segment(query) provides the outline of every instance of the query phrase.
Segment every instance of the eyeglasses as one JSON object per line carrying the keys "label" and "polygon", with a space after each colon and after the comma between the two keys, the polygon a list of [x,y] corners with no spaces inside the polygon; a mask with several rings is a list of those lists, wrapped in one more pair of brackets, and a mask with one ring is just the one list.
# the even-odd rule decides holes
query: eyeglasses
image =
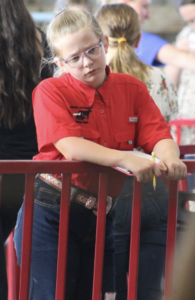
{"label": "eyeglasses", "polygon": [[100,56],[102,52],[102,41],[100,41],[99,44],[91,48],[84,53],[83,54],[72,57],[70,59],[66,60],[62,58],[60,58],[62,62],[66,63],[67,64],[72,68],[78,68],[82,66],[83,64],[83,59],[84,57],[88,57],[88,58],[93,60],[94,59]]}

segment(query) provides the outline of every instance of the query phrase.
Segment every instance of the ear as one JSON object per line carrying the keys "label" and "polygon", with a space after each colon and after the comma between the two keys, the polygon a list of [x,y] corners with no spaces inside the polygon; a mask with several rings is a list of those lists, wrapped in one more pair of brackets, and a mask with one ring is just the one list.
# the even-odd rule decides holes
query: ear
{"label": "ear", "polygon": [[109,52],[108,51],[109,41],[109,39],[107,35],[103,35],[103,44],[105,49],[105,53]]}
{"label": "ear", "polygon": [[140,33],[135,43],[135,48],[138,48],[140,40],[142,36],[142,33]]}
{"label": "ear", "polygon": [[63,70],[65,70],[66,69],[63,63],[60,59],[61,58],[55,57],[54,60],[54,62],[58,67],[59,68]]}

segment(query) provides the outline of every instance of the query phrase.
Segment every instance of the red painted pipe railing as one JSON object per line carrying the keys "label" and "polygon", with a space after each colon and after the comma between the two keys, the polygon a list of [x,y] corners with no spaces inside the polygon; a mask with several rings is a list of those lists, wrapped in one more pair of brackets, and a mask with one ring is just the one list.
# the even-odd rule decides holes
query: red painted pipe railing
{"label": "red painted pipe railing", "polygon": [[[109,174],[113,173],[118,171],[111,168],[83,162],[49,161],[0,161],[0,166],[1,174],[18,173],[25,173],[26,175],[24,225],[22,253],[22,260],[20,280],[22,283],[20,286],[19,298],[9,299],[10,300],[28,300],[29,286],[30,262],[32,227],[33,214],[34,186],[35,173],[63,173],[63,178],[61,200],[60,222],[59,231],[59,241],[58,256],[56,300],[64,300],[65,291],[66,269],[66,258],[67,252],[68,230],[69,201],[70,189],[70,179],[72,173],[99,173],[98,211],[97,219],[96,240],[94,268],[93,295],[93,300],[99,300],[101,296],[102,270],[103,266],[103,257],[105,226],[106,202],[108,178]],[[132,213],[131,236],[130,258],[129,265],[128,288],[128,300],[136,300],[138,266],[140,231],[141,209],[141,185],[135,178],[134,183],[133,210]],[[176,232],[177,208],[177,194],[178,190],[177,185],[178,181],[169,181],[170,192],[169,205],[168,224],[166,254],[165,281],[164,300],[167,300],[172,288],[173,258],[175,248]],[[195,160],[185,160],[184,162],[187,166],[189,174],[195,172]]]}
{"label": "red painted pipe railing", "polygon": [[173,120],[169,121],[169,124],[168,124],[170,127],[175,126],[176,128],[176,141],[179,146],[181,143],[181,127],[195,127],[195,119],[185,119],[180,118]]}

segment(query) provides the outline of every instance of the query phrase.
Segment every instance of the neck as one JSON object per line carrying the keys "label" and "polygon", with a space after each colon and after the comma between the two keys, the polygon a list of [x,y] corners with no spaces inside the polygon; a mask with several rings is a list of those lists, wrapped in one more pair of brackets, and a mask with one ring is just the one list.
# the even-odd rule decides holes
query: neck
{"label": "neck", "polygon": [[106,55],[107,64],[109,64],[111,60],[115,54],[117,50],[117,47],[108,47],[108,51]]}

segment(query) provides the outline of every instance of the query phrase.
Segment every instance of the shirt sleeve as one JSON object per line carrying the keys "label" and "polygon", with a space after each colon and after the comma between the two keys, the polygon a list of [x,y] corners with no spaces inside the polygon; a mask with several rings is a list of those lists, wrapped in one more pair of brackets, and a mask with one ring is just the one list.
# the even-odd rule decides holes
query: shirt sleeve
{"label": "shirt sleeve", "polygon": [[37,134],[38,147],[39,151],[47,152],[56,150],[53,143],[65,137],[74,136],[81,137],[80,128],[74,121],[70,113],[67,104],[66,99],[64,95],[65,91],[61,91],[51,84],[48,80],[43,80],[33,92],[33,108],[36,128]]}
{"label": "shirt sleeve", "polygon": [[167,123],[171,120],[175,119],[177,118],[178,110],[178,102],[176,89],[165,73],[159,68],[152,67],[150,71],[150,75],[147,81],[147,87],[150,94],[156,104],[160,110],[162,115],[165,119]]}
{"label": "shirt sleeve", "polygon": [[155,60],[157,54],[162,47],[168,44],[168,42],[160,37],[156,35],[144,32],[142,32],[142,35],[138,48],[136,48],[135,52],[138,57],[144,62],[149,65],[154,66],[162,66],[163,64],[158,61]]}

